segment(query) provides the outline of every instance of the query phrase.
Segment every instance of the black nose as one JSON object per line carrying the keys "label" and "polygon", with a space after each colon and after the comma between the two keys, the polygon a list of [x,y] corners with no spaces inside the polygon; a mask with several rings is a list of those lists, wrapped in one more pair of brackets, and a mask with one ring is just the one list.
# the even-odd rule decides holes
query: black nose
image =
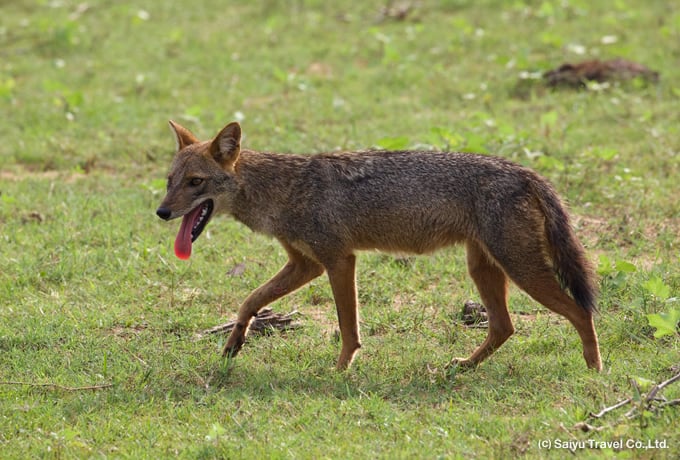
{"label": "black nose", "polygon": [[172,213],[172,212],[169,208],[161,207],[157,209],[156,214],[161,218],[165,220],[169,219]]}

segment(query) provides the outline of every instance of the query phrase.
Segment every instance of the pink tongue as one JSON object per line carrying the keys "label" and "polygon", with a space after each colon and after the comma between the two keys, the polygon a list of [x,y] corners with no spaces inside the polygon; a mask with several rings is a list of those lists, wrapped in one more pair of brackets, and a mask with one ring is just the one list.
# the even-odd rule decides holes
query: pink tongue
{"label": "pink tongue", "polygon": [[192,236],[191,232],[195,222],[201,212],[202,206],[198,206],[197,208],[184,216],[174,244],[175,253],[177,257],[183,260],[189,259],[191,255],[192,245]]}

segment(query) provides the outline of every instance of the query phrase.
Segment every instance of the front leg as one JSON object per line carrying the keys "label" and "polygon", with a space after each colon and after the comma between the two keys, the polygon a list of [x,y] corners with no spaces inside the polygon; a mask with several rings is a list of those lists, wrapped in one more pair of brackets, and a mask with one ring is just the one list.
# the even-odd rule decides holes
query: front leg
{"label": "front leg", "polygon": [[290,246],[283,244],[289,255],[289,261],[276,275],[249,295],[239,309],[236,323],[223,349],[223,356],[235,356],[243,346],[250,323],[259,310],[276,300],[294,291],[323,273],[324,269],[320,264],[308,258]]}

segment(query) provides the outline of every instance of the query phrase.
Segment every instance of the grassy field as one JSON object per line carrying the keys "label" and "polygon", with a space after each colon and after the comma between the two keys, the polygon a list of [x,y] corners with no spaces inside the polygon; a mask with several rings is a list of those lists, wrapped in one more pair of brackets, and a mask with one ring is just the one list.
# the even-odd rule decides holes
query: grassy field
{"label": "grassy field", "polygon": [[[18,0],[0,5],[0,458],[456,458],[562,458],[571,450],[583,457],[674,458],[680,451],[680,406],[644,402],[653,385],[680,373],[680,338],[675,325],[680,314],[680,68],[680,4],[670,1],[518,1],[419,0],[402,16],[377,1],[132,2]],[[227,218],[213,219],[189,263],[174,258],[171,245],[179,222],[163,223],[153,214],[162,196],[174,144],[166,120],[175,119],[206,139],[231,120],[241,120],[247,148],[299,153],[371,147],[467,150],[500,155],[536,169],[550,180],[571,205],[576,230],[599,268],[601,293],[597,323],[604,363],[602,374],[586,371],[575,329],[514,288],[510,303],[517,332],[499,352],[473,372],[457,373],[443,369],[451,357],[470,353],[487,331],[463,326],[459,314],[466,299],[480,300],[466,272],[463,250],[455,248],[405,262],[374,252],[360,255],[358,269],[364,347],[351,370],[340,374],[333,370],[339,347],[332,294],[324,277],[272,306],[278,312],[301,311],[299,330],[251,338],[239,357],[227,363],[219,355],[224,336],[195,337],[200,331],[233,318],[241,300],[285,263],[285,252],[272,241]],[[564,62],[615,56],[638,61],[661,73],[658,85],[639,81],[589,86],[587,90],[547,90],[539,74]],[[627,398],[633,402],[596,419],[588,416]],[[680,398],[680,381],[658,392],[669,401]]]}

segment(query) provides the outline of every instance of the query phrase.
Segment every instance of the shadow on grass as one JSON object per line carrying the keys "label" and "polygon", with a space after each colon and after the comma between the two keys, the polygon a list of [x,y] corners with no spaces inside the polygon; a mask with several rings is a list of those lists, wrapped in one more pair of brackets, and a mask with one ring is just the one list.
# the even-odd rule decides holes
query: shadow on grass
{"label": "shadow on grass", "polygon": [[[262,401],[271,401],[292,395],[304,395],[314,398],[332,398],[338,400],[352,400],[373,397],[407,406],[417,406],[426,403],[436,404],[448,400],[460,398],[459,390],[474,383],[477,379],[488,380],[486,373],[479,369],[456,374],[442,368],[434,369],[423,360],[410,362],[374,363],[357,361],[349,371],[339,372],[332,365],[334,357],[327,353],[319,353],[312,362],[306,361],[253,362],[258,358],[242,356],[208,362],[199,371],[205,384],[202,390],[217,397],[231,399],[247,398]],[[178,386],[195,385],[195,381],[175,382]]]}

